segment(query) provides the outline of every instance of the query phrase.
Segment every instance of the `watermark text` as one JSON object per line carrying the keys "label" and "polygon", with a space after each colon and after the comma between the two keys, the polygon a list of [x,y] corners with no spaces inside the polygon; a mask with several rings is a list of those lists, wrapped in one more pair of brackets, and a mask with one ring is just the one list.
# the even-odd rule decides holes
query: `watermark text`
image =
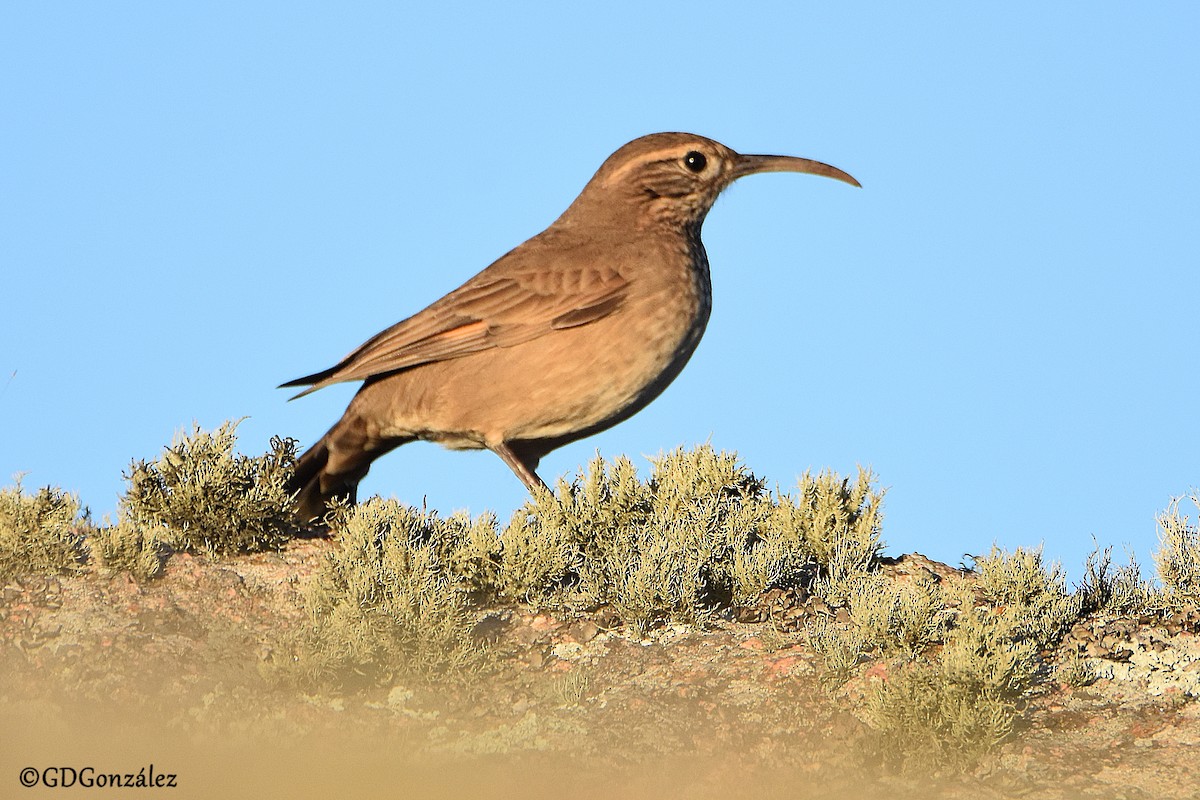
{"label": "watermark text", "polygon": [[177,788],[177,774],[157,769],[153,763],[132,772],[121,772],[87,766],[78,767],[68,766],[26,767],[20,770],[19,779],[21,785],[28,788],[39,786],[50,788]]}

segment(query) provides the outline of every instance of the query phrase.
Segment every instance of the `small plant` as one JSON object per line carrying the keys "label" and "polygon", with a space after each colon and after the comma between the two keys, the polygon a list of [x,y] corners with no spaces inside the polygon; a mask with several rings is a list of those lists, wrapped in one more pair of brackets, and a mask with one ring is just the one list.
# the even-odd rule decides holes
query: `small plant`
{"label": "small plant", "polygon": [[940,655],[941,671],[946,679],[973,694],[1011,700],[1023,696],[1034,683],[1038,667],[1038,643],[1028,636],[1028,625],[1020,609],[1011,607],[972,606],[964,603],[960,608],[953,627],[948,632]]}
{"label": "small plant", "polygon": [[[1179,507],[1182,498],[1175,498],[1164,512],[1157,516],[1160,547],[1154,556],[1160,578],[1164,586],[1169,604],[1175,607],[1184,603],[1200,604],[1200,521],[1194,526],[1189,517],[1181,513]],[[1200,492],[1193,492],[1189,499],[1200,510]]]}
{"label": "small plant", "polygon": [[1018,615],[985,606],[974,606],[969,600],[970,588],[956,586],[947,594],[958,595],[959,611],[955,625],[947,632],[941,653],[934,659],[903,663],[884,680],[876,684],[865,705],[865,714],[878,736],[878,746],[882,757],[911,771],[934,769],[963,769],[973,764],[1009,736],[1018,712],[1018,704],[1035,679],[1037,666],[1036,649]]}
{"label": "small plant", "polygon": [[553,686],[553,694],[555,699],[561,706],[570,707],[578,705],[585,695],[590,685],[590,678],[583,670],[576,668],[555,679]]}
{"label": "small plant", "polygon": [[611,466],[598,456],[573,484],[560,480],[556,499],[542,494],[518,512],[503,536],[501,582],[504,593],[550,607],[574,607],[608,603],[627,621],[643,629],[666,619],[700,621],[738,592],[757,594],[764,586],[736,586],[735,571],[746,580],[765,579],[772,569],[749,553],[760,540],[767,507],[758,502],[763,492],[762,483],[737,462],[736,456],[702,447],[690,452],[678,450],[657,460],[650,481],[641,481],[629,459],[617,458]]}
{"label": "small plant", "polygon": [[1010,735],[1016,714],[1012,703],[994,695],[979,695],[945,677],[938,664],[920,661],[903,664],[867,696],[864,709],[866,717],[876,732],[876,746],[883,759],[909,773],[943,770],[955,771],[969,768],[990,752]]}
{"label": "small plant", "polygon": [[805,631],[809,645],[823,658],[825,666],[824,682],[828,684],[841,684],[850,678],[864,661],[870,644],[858,625],[841,625],[826,615],[819,615],[809,621]]}
{"label": "small plant", "polygon": [[541,494],[519,510],[503,535],[498,587],[502,594],[549,607],[578,608],[608,603],[628,622],[644,629],[667,619],[702,622],[722,605],[751,603],[766,589],[807,583],[819,570],[843,580],[874,558],[880,545],[878,525],[882,495],[871,488],[872,474],[862,471],[855,485],[830,473],[803,477],[797,496],[767,494],[764,483],[746,469],[734,455],[703,446],[691,451],[679,449],[655,460],[649,481],[640,480],[632,463],[621,457],[609,464],[598,456],[574,482],[559,481],[556,498]]}
{"label": "small plant", "polygon": [[[794,506],[800,516],[799,527],[807,532],[806,540],[820,569],[818,592],[828,600],[840,602],[859,577],[871,568],[884,546],[881,537],[883,492],[875,488],[875,474],[860,467],[854,484],[829,470],[816,475],[806,472],[800,481]],[[785,505],[791,498],[781,498],[781,505]]]}
{"label": "small plant", "polygon": [[1095,670],[1086,658],[1076,651],[1072,650],[1071,652],[1060,655],[1058,662],[1054,666],[1054,676],[1058,681],[1067,686],[1078,688],[1090,685],[1096,681],[1097,675]]}
{"label": "small plant", "polygon": [[1008,614],[1010,619],[1023,619],[1024,632],[1040,648],[1046,648],[1058,640],[1081,615],[1082,598],[1067,591],[1065,575],[1057,563],[1048,568],[1043,564],[1041,547],[1031,550],[1019,547],[1011,554],[995,546],[989,555],[975,559],[975,570],[978,574],[976,588],[985,603]]}
{"label": "small plant", "polygon": [[113,571],[125,571],[137,578],[146,580],[158,577],[163,573],[169,549],[158,537],[158,528],[125,518],[115,525],[101,527],[95,530],[89,539],[102,564]]}
{"label": "small plant", "polygon": [[897,584],[882,575],[872,574],[861,578],[850,592],[849,601],[850,617],[868,643],[876,647],[885,655],[900,654],[911,660],[932,644],[941,640],[948,621],[945,599],[935,579],[931,576],[917,579],[908,584]]}
{"label": "small plant", "polygon": [[478,672],[489,662],[486,646],[472,635],[475,616],[462,575],[455,573],[452,564],[476,564],[472,549],[479,546],[478,530],[486,531],[489,521],[474,526],[464,518],[443,519],[390,500],[372,499],[348,512],[333,530],[341,547],[331,554],[307,591],[305,601],[311,624],[292,645],[301,681],[334,679],[343,682],[360,679],[383,684],[401,675],[460,680]]}
{"label": "small plant", "polygon": [[1086,558],[1083,577],[1077,587],[1081,616],[1103,611],[1119,614],[1137,614],[1148,608],[1153,590],[1149,584],[1141,580],[1139,566],[1131,554],[1128,564],[1112,569],[1111,547],[1107,547],[1102,551],[1097,547]]}
{"label": "small plant", "polygon": [[0,583],[12,577],[25,574],[63,572],[79,569],[88,559],[83,532],[91,528],[75,496],[47,486],[33,495],[25,494],[18,476],[15,487],[0,489]]}
{"label": "small plant", "polygon": [[[562,606],[569,600],[565,593],[585,591],[579,587],[588,568],[587,560],[598,561],[603,555],[594,555],[587,550],[612,549],[610,543],[644,526],[651,512],[650,490],[637,476],[636,469],[627,458],[619,457],[610,465],[598,456],[591,463],[586,474],[580,474],[573,484],[559,478],[556,497],[539,495],[517,510],[502,537],[502,556],[498,588],[507,596],[542,606]],[[589,547],[589,540],[598,542]]]}
{"label": "small plant", "polygon": [[121,500],[121,516],[144,529],[155,528],[154,535],[177,549],[222,554],[275,548],[287,541],[293,530],[294,502],[284,487],[294,467],[296,442],[290,439],[272,438],[271,452],[255,458],[234,454],[236,422],[227,422],[211,433],[196,426],[190,436],[179,435],[156,462],[135,461],[130,467],[127,492]]}

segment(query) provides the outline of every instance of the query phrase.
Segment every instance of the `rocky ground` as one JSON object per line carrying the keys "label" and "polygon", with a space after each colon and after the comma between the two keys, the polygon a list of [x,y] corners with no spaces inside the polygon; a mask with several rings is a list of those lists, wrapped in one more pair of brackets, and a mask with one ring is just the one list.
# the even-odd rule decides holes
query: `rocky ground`
{"label": "rocky ground", "polygon": [[[928,775],[881,763],[871,729],[855,714],[871,681],[888,679],[884,663],[840,687],[823,680],[824,662],[805,644],[804,621],[814,614],[837,614],[818,599],[775,592],[759,608],[701,629],[676,624],[641,636],[604,613],[564,620],[519,607],[482,610],[477,633],[497,651],[499,668],[481,679],[434,685],[401,682],[352,690],[297,690],[280,678],[281,637],[304,620],[298,593],[332,544],[315,540],[295,542],[282,552],[219,560],[176,554],[162,579],[145,583],[103,572],[12,581],[0,596],[0,797],[36,796],[64,789],[21,789],[22,768],[60,767],[135,776],[149,767],[177,776],[174,796],[462,796],[467,793],[495,796],[850,797],[1200,798],[1200,654],[1195,619],[1095,619],[1075,627],[1062,649],[1100,679],[1077,689],[1049,680],[1032,698],[1011,738],[966,774]],[[949,570],[913,554],[886,567],[895,573]]]}

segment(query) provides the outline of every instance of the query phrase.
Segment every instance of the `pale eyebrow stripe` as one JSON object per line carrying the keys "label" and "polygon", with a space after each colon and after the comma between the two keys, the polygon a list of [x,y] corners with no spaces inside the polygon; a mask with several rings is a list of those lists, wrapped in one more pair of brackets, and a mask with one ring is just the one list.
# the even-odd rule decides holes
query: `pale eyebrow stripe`
{"label": "pale eyebrow stripe", "polygon": [[630,171],[653,161],[668,160],[681,156],[681,150],[680,146],[675,146],[646,152],[635,160],[629,161],[605,178],[603,185],[609,185],[619,180]]}

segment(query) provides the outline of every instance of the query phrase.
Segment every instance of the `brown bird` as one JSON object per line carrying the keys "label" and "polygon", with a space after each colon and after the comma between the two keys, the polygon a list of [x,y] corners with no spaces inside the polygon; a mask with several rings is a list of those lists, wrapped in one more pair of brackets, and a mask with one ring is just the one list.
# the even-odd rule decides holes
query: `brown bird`
{"label": "brown bird", "polygon": [[296,398],[339,381],[365,381],[340,420],[299,459],[291,486],[305,521],[320,516],[332,498],[356,499],[356,487],[376,458],[414,439],[435,441],[450,449],[491,449],[533,492],[546,487],[535,471],[540,459],[556,448],[611,427],[641,410],[667,387],[691,357],[705,329],[711,309],[710,268],[700,236],[703,221],[721,191],[743,175],[781,170],[822,175],[860,186],[852,176],[832,166],[805,158],[739,154],[715,141],[687,133],[657,133],[627,143],[607,159],[567,210],[551,225],[424,310],[374,336],[333,367],[282,385],[309,387]]}

